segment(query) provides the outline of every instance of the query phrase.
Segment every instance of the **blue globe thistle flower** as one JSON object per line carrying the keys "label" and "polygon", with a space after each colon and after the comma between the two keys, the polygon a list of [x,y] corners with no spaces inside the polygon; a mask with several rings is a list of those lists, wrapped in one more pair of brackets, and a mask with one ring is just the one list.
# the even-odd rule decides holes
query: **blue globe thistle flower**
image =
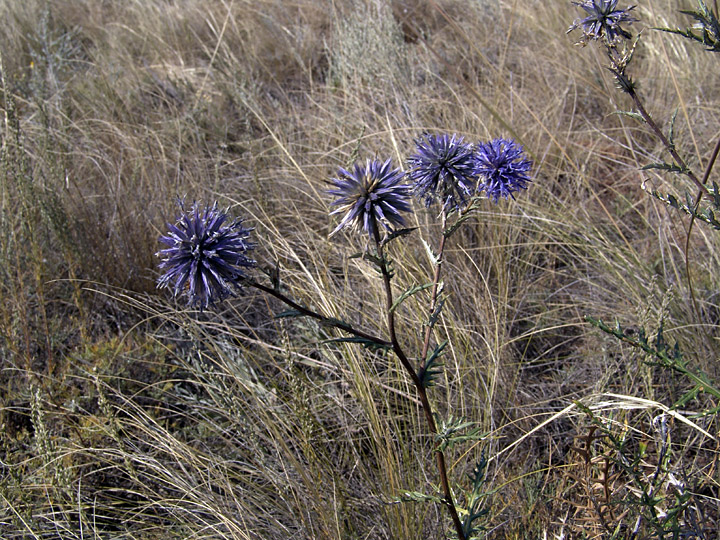
{"label": "blue globe thistle flower", "polygon": [[478,186],[478,192],[485,191],[486,195],[496,203],[501,196],[506,199],[510,197],[514,198],[513,193],[526,188],[531,179],[528,174],[532,166],[532,161],[526,158],[522,146],[517,144],[512,140],[497,138],[488,143],[477,143],[476,148],[476,156],[480,178],[480,182]]}
{"label": "blue globe thistle flower", "polygon": [[409,203],[410,187],[402,183],[405,175],[401,169],[392,169],[392,162],[389,158],[385,163],[378,160],[368,161],[365,166],[356,164],[351,172],[340,167],[337,178],[331,180],[336,188],[327,192],[338,197],[332,204],[339,207],[330,214],[346,213],[340,223],[331,234],[331,236],[346,227],[355,230],[363,230],[374,240],[378,232],[378,223],[382,224],[389,231],[394,226],[404,226],[404,221],[400,213],[412,211]]}
{"label": "blue globe thistle flower", "polygon": [[463,138],[456,135],[450,136],[446,134],[438,136],[426,134],[415,140],[417,153],[408,158],[409,171],[408,175],[413,184],[415,194],[423,199],[427,208],[440,198],[444,209],[449,211],[465,207],[476,189],[478,177],[477,165],[471,146],[463,142]]}
{"label": "blue globe thistle flower", "polygon": [[197,305],[201,310],[233,294],[230,286],[239,287],[238,283],[244,276],[242,269],[254,266],[255,262],[247,256],[247,252],[256,246],[247,240],[251,230],[243,227],[239,218],[229,223],[227,211],[218,210],[217,203],[201,208],[196,202],[188,212],[180,202],[183,213],[175,225],[168,224],[169,232],[166,236],[161,236],[160,241],[170,247],[159,251],[156,255],[162,258],[159,268],[166,272],[158,279],[158,288],[172,288],[175,296],[185,294],[188,298],[188,305]]}
{"label": "blue globe thistle flower", "polygon": [[608,43],[614,43],[619,36],[626,39],[631,39],[632,35],[621,27],[622,23],[630,24],[639,20],[632,17],[629,13],[636,6],[631,6],[625,9],[617,9],[617,0],[585,0],[571,2],[586,11],[588,16],[582,19],[577,19],[569,29],[568,33],[582,26],[583,35],[581,42],[589,40],[599,40],[604,36]]}

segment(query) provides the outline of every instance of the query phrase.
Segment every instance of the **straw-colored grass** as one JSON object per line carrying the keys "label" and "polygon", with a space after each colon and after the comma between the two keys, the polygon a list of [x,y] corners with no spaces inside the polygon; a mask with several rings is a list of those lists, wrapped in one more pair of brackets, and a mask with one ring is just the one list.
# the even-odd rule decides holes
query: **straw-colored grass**
{"label": "straw-colored grass", "polygon": [[[4,538],[121,539],[396,539],[441,538],[450,528],[444,508],[431,503],[396,502],[405,491],[433,493],[438,482],[429,435],[413,387],[393,355],[327,340],[339,335],[309,320],[275,318],[285,307],[250,290],[201,314],[155,290],[158,237],[177,214],[176,199],[218,201],[252,228],[260,268],[278,267],[287,294],[327,315],[384,336],[382,283],[370,262],[348,256],[364,249],[364,239],[333,231],[327,180],[355,159],[392,157],[400,165],[423,131],[459,133],[472,142],[503,136],[517,139],[534,158],[533,184],[514,201],[487,204],[449,241],[442,273],[448,299],[433,340],[449,340],[443,374],[429,394],[437,413],[475,421],[487,436],[449,451],[450,477],[460,490],[480,456],[488,457],[486,538],[612,538],[631,538],[621,502],[637,494],[637,481],[617,464],[607,439],[592,439],[600,424],[623,434],[632,450],[649,446],[639,469],[649,483],[663,447],[673,455],[669,467],[694,494],[693,512],[709,539],[718,529],[717,421],[691,414],[713,404],[702,396],[679,412],[668,409],[691,387],[683,377],[642,363],[646,358],[584,322],[587,315],[653,334],[662,325],[668,342],[678,341],[690,366],[717,381],[720,246],[714,230],[690,222],[651,197],[642,186],[682,195],[696,190],[688,181],[639,168],[665,158],[661,145],[640,122],[613,112],[633,105],[615,86],[600,47],[577,47],[565,32],[579,12],[568,1],[458,0],[185,0],[105,2],[99,0],[7,1],[0,4],[1,122],[0,145],[0,536]],[[700,174],[720,133],[718,59],[682,39],[650,29],[690,24],[676,1],[656,0],[638,5],[636,30],[644,29],[632,70],[648,109],[666,130],[676,109],[675,145]],[[413,235],[391,245],[397,291],[429,280],[431,269],[421,238],[433,246],[440,229],[433,212],[416,205]],[[428,294],[410,298],[397,313],[400,339],[412,356],[421,349]],[[653,427],[669,413],[672,441],[664,447]]]}

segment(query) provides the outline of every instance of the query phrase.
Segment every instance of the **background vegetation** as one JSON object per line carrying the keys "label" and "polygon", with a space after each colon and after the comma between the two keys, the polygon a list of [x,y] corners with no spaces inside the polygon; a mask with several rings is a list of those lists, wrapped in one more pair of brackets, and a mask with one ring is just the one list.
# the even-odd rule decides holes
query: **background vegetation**
{"label": "background vegetation", "polygon": [[[616,90],[600,48],[575,46],[565,30],[580,13],[566,0],[153,0],[121,2],[94,0],[7,0],[0,3],[1,119],[0,228],[0,533],[5,538],[121,539],[220,538],[442,538],[448,519],[437,505],[394,502],[405,491],[432,492],[431,444],[409,382],[391,355],[373,354],[350,344],[322,344],[335,335],[309,321],[275,319],[283,306],[254,292],[223,303],[217,311],[196,313],[155,290],[158,237],[177,213],[176,197],[220,203],[254,227],[260,266],[278,266],[289,292],[321,311],[381,334],[382,285],[369,262],[346,257],[363,246],[355,236],[327,237],[336,224],[329,216],[328,178],[358,157],[406,157],[422,131],[458,133],[473,141],[514,136],[534,158],[534,183],[518,200],[485,207],[453,238],[444,263],[448,301],[437,336],[450,342],[443,376],[432,394],[436,410],[475,421],[487,435],[482,442],[450,451],[451,476],[461,484],[481,455],[489,458],[485,524],[489,538],[630,538],[641,484],[662,468],[658,509],[667,512],[675,493],[690,493],[680,526],[718,538],[717,422],[714,414],[693,419],[694,427],[662,414],[691,387],[685,379],[643,363],[646,357],[585,323],[587,315],[653,334],[662,325],[666,340],[679,343],[689,364],[717,379],[720,244],[711,229],[695,226],[688,240],[689,220],[649,196],[642,185],[683,196],[692,185],[639,167],[662,159],[662,147],[641,123],[612,112],[630,108],[628,98]],[[635,31],[644,28],[632,71],[649,110],[665,128],[676,108],[675,144],[700,172],[720,132],[720,80],[714,55],[652,27],[689,25],[677,9],[693,7],[688,1],[639,2]],[[420,241],[394,244],[398,283],[424,283],[430,266]],[[619,453],[597,430],[601,421],[627,441],[626,452],[639,457],[632,476],[617,466]],[[408,350],[419,350],[421,312],[408,301],[399,315]],[[427,239],[439,225],[418,204],[419,235]],[[703,396],[686,404],[687,414],[715,406]]]}

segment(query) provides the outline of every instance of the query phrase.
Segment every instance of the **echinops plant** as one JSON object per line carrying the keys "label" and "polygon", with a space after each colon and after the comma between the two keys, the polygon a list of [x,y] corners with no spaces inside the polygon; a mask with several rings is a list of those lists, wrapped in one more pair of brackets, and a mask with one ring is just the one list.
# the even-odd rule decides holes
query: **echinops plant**
{"label": "echinops plant", "polygon": [[[445,451],[460,442],[481,440],[484,435],[472,422],[456,417],[440,418],[432,407],[427,391],[441,371],[441,358],[448,342],[432,344],[432,331],[443,307],[441,269],[445,241],[486,200],[508,199],[529,186],[532,163],[519,144],[502,138],[470,145],[456,134],[423,134],[415,140],[416,153],[407,158],[408,170],[394,168],[391,160],[368,159],[347,169],[340,168],[327,193],[333,197],[331,215],[342,216],[331,236],[343,230],[366,236],[368,241],[362,256],[377,268],[383,282],[386,337],[372,335],[342,320],[325,317],[314,309],[302,306],[283,291],[277,277],[269,286],[254,280],[246,271],[256,263],[247,254],[256,245],[248,240],[251,229],[244,228],[240,219],[232,220],[214,204],[203,208],[197,203],[182,213],[175,225],[169,225],[170,232],[159,239],[169,247],[156,253],[162,260],[159,266],[163,272],[157,286],[171,288],[176,296],[187,296],[189,304],[204,309],[229,296],[242,286],[256,288],[284,302],[292,311],[283,315],[310,317],[353,336],[352,340],[369,348],[383,348],[393,352],[413,386],[421,405],[432,443],[440,489],[436,493],[407,492],[398,496],[399,501],[434,501],[444,506],[451,520],[453,533],[460,540],[476,537],[483,528],[479,522],[486,513],[483,506],[486,460],[482,459],[474,468],[469,488],[459,498],[449,477]],[[395,240],[411,241],[413,230],[406,228],[405,214],[412,212],[412,194],[427,207],[440,206],[442,233],[434,260],[433,274],[425,284],[411,287],[396,298],[391,282],[395,276],[389,246]],[[426,288],[432,289],[426,317],[422,350],[410,355],[401,344],[399,334],[411,330],[399,327],[395,317],[396,308],[406,299]],[[448,228],[448,217],[457,215],[455,222]]]}

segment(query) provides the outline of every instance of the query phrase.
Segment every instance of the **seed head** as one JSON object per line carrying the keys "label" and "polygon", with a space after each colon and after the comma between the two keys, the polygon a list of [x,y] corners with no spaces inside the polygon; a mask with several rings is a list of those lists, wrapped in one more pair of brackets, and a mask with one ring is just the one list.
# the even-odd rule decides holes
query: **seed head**
{"label": "seed head", "polygon": [[404,226],[404,221],[400,213],[411,211],[409,200],[409,186],[403,184],[404,174],[401,170],[392,168],[392,159],[384,162],[377,160],[367,160],[366,165],[355,164],[351,172],[340,167],[337,178],[332,179],[335,188],[327,192],[337,197],[332,204],[338,206],[330,215],[345,213],[339,224],[331,234],[331,236],[344,228],[364,231],[374,240],[378,232],[378,222],[387,230],[391,230],[395,226]]}
{"label": "seed head", "polygon": [[631,16],[629,12],[636,7],[632,6],[625,9],[617,9],[617,0],[582,0],[571,2],[581,8],[589,15],[584,18],[575,20],[569,29],[568,33],[578,28],[582,28],[583,35],[580,42],[584,44],[588,41],[596,41],[604,37],[608,44],[612,44],[620,37],[630,40],[633,36],[619,25],[625,23],[630,24],[639,20]]}
{"label": "seed head", "polygon": [[188,298],[188,305],[196,305],[202,310],[234,293],[231,287],[239,287],[239,282],[244,276],[242,269],[254,266],[255,262],[246,255],[255,245],[247,240],[251,230],[243,227],[240,218],[226,224],[228,217],[227,211],[218,210],[217,203],[202,208],[195,202],[187,212],[181,202],[182,214],[175,225],[168,224],[169,230],[168,235],[160,237],[160,241],[169,247],[160,251],[156,255],[163,258],[158,267],[165,272],[158,280],[158,288],[172,288],[175,296],[185,294]]}
{"label": "seed head", "polygon": [[446,211],[463,209],[476,189],[478,177],[477,164],[471,146],[463,142],[463,138],[456,135],[450,136],[446,134],[438,136],[426,134],[415,140],[417,152],[408,159],[409,171],[408,175],[413,185],[414,193],[424,201],[427,208],[439,199]]}
{"label": "seed head", "polygon": [[531,179],[528,174],[532,166],[532,161],[526,158],[522,146],[517,144],[512,140],[497,138],[487,143],[477,143],[476,148],[476,155],[480,177],[480,182],[478,186],[478,192],[483,192],[496,203],[500,197],[506,198],[510,197],[514,198],[513,193],[526,188]]}

